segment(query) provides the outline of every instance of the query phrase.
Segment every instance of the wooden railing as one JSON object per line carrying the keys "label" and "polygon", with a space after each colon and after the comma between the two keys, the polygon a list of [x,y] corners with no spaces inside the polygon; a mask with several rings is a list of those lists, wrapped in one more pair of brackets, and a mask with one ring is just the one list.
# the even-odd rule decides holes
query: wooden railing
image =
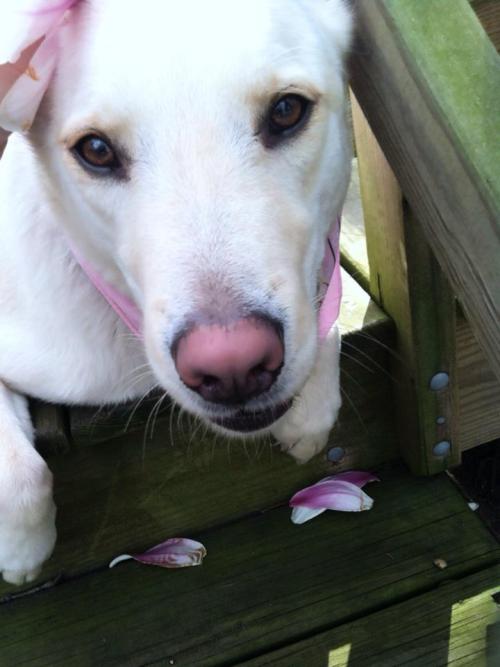
{"label": "wooden railing", "polygon": [[[397,323],[399,362],[394,365],[398,383],[397,410],[400,419],[402,452],[414,471],[430,474],[459,461],[461,450],[500,434],[500,418],[493,406],[500,398],[500,386],[492,377],[500,378],[500,61],[494,46],[466,0],[354,0],[358,31],[351,62],[351,83],[353,90],[353,117],[366,228],[370,293]],[[485,0],[476,9],[493,36],[499,33],[500,4]],[[433,390],[433,377],[445,373],[445,384]],[[456,296],[467,316],[468,325],[456,307]],[[464,368],[476,370],[475,378],[464,376]],[[475,338],[487,357],[484,362]]]}
{"label": "wooden railing", "polygon": [[355,94],[412,208],[437,259],[467,315],[471,325],[496,374],[500,376],[500,60],[493,44],[466,0],[354,0],[358,26],[358,38],[352,58],[351,83]]}

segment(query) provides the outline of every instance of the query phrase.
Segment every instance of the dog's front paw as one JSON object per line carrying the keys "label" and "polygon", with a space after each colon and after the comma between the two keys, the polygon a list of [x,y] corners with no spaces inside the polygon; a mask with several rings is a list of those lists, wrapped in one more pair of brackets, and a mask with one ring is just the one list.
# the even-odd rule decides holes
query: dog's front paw
{"label": "dog's front paw", "polygon": [[333,326],[326,340],[321,343],[316,363],[310,376],[299,395],[290,409],[274,426],[271,431],[275,438],[280,442],[282,449],[288,453],[300,463],[304,463],[323,450],[327,443],[329,434],[336,420],[341,403],[341,398],[339,382],[339,360],[340,342],[338,328]]}
{"label": "dog's front paw", "polygon": [[6,582],[19,585],[31,581],[37,577],[44,562],[51,554],[56,540],[55,518],[56,510],[52,497],[52,476],[45,463],[33,449],[29,464],[12,473],[0,492],[0,572]]}
{"label": "dog's front paw", "polygon": [[324,403],[314,406],[309,406],[305,397],[300,396],[290,410],[276,424],[272,430],[272,434],[279,442],[283,451],[287,452],[300,463],[305,463],[325,448],[330,431],[336,419],[340,403],[340,399],[330,406]]}
{"label": "dog's front paw", "polygon": [[327,443],[329,434],[329,429],[322,432],[317,432],[300,436],[297,440],[297,433],[293,436],[288,437],[280,434],[280,428],[276,429],[275,437],[280,441],[281,449],[293,457],[297,462],[301,464],[305,463],[324,449]]}

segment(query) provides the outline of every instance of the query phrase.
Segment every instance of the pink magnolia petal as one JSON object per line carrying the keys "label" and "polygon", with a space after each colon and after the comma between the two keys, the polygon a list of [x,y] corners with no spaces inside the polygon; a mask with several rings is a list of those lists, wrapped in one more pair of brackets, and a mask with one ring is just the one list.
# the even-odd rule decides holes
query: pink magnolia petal
{"label": "pink magnolia petal", "polygon": [[343,511],[360,511],[366,509],[370,509],[373,503],[372,499],[357,486],[348,482],[340,480],[329,480],[331,481],[309,487],[300,491],[292,497],[289,504],[293,507],[300,506],[316,509],[322,508]]}
{"label": "pink magnolia petal", "polygon": [[0,103],[0,126],[9,131],[25,131],[30,128],[41,101],[51,79],[56,63],[55,37],[51,36],[44,40],[34,55],[25,73],[18,78],[6,93]]}
{"label": "pink magnolia petal", "polygon": [[123,560],[133,559],[144,564],[153,565],[168,568],[179,568],[200,565],[207,552],[203,544],[196,541],[184,538],[172,538],[153,547],[144,553],[129,556],[125,555],[117,557],[110,563],[109,567],[112,567]]}
{"label": "pink magnolia petal", "polygon": [[345,471],[325,479],[332,479],[349,482],[361,488],[362,487],[369,482],[380,481],[378,477],[372,473],[363,471]]}
{"label": "pink magnolia petal", "polygon": [[10,62],[15,63],[20,57],[23,50],[50,32],[59,24],[66,11],[79,2],[80,0],[25,0],[2,0],[0,12],[0,63]]}
{"label": "pink magnolia petal", "polygon": [[290,500],[289,505],[294,508],[291,516],[293,523],[303,523],[313,518],[327,509],[342,511],[362,511],[371,509],[374,500],[360,489],[365,484],[372,481],[379,481],[377,477],[370,473],[355,471],[349,471],[325,478],[316,483],[297,492]]}
{"label": "pink magnolia petal", "polygon": [[297,506],[292,509],[291,521],[298,525],[302,524],[314,518],[320,514],[326,511],[326,508],[318,508],[314,509],[306,507],[301,506]]}
{"label": "pink magnolia petal", "polygon": [[10,131],[25,130],[31,125],[36,111],[49,83],[55,67],[57,52],[57,33],[66,11],[81,0],[2,0],[0,11],[0,126]]}

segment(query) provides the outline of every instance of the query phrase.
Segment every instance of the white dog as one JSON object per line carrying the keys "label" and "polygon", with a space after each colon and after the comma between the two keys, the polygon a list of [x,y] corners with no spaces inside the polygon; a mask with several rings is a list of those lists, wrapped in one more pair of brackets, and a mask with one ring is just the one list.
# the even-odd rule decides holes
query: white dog
{"label": "white dog", "polygon": [[[0,126],[12,133],[0,165],[0,565],[5,580],[15,583],[32,580],[53,549],[56,533],[51,473],[35,449],[25,394],[56,402],[95,404],[127,401],[160,386],[186,409],[228,435],[271,432],[296,459],[303,462],[323,448],[340,406],[338,379],[339,343],[336,325],[338,283],[318,322],[319,279],[328,233],[332,240],[349,179],[350,145],[345,124],[343,59],[350,39],[350,15],[341,0],[82,0],[1,0],[0,13]],[[338,281],[338,252],[334,246],[336,265],[332,282]]]}

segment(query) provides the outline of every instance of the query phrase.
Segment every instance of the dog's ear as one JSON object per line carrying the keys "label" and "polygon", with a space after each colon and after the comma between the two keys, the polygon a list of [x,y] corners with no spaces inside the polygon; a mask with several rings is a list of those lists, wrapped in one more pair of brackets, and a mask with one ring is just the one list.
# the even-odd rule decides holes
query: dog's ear
{"label": "dog's ear", "polygon": [[0,0],[0,127],[8,131],[26,131],[30,128],[44,94],[49,84],[56,65],[58,45],[57,32],[66,19],[67,14],[80,0]]}

